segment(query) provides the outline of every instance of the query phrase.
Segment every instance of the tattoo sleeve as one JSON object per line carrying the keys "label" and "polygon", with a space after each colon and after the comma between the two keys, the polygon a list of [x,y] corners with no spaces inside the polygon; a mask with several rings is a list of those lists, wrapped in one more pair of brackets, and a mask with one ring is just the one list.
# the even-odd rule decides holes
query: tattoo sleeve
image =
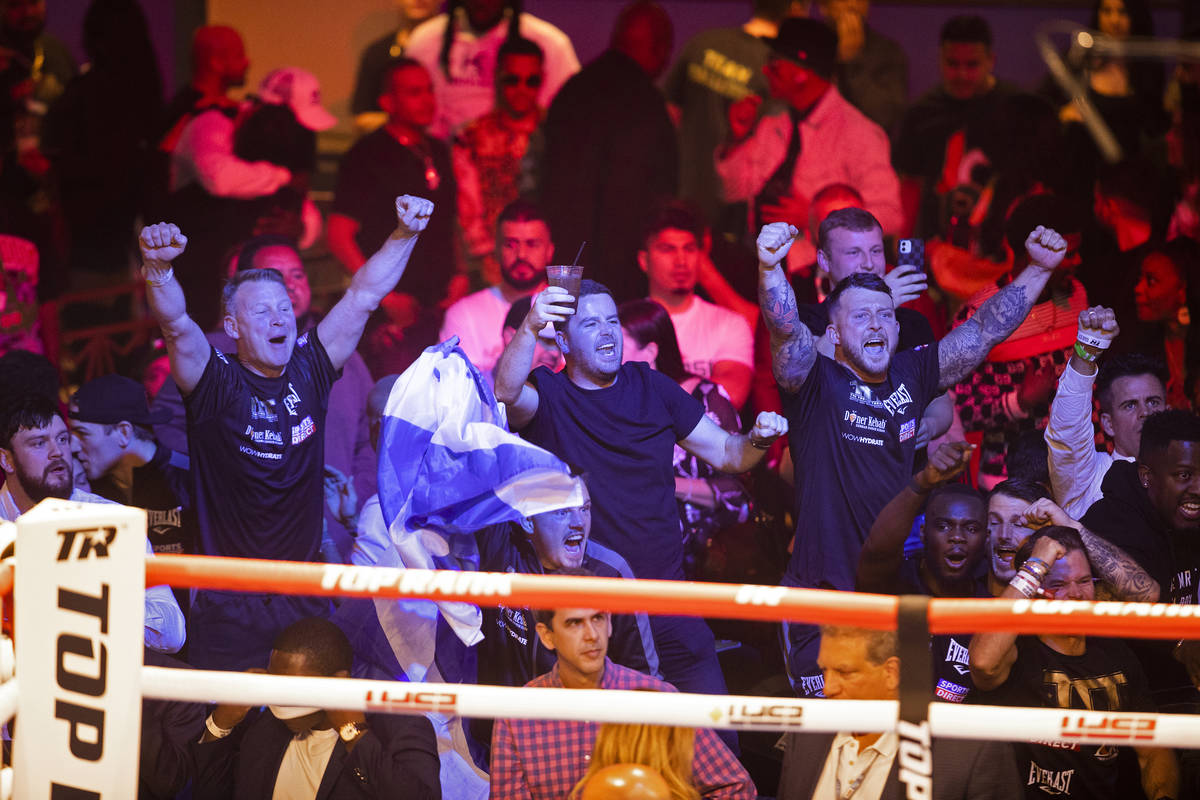
{"label": "tattoo sleeve", "polygon": [[777,266],[770,269],[759,269],[759,303],[770,336],[773,374],[780,388],[789,392],[796,392],[803,384],[816,361],[817,354],[815,338],[799,318],[795,296],[784,270]]}
{"label": "tattoo sleeve", "polygon": [[1135,561],[1122,550],[1083,527],[1079,532],[1086,548],[1089,560],[1097,576],[1106,582],[1112,587],[1117,599],[1128,601],[1157,602],[1160,596],[1160,586]]}
{"label": "tattoo sleeve", "polygon": [[991,348],[1003,341],[1020,325],[1032,307],[1035,294],[1028,291],[1026,286],[1014,282],[1003,288],[983,303],[975,314],[944,337],[939,344],[940,385],[942,389],[950,388],[966,378],[986,357]]}

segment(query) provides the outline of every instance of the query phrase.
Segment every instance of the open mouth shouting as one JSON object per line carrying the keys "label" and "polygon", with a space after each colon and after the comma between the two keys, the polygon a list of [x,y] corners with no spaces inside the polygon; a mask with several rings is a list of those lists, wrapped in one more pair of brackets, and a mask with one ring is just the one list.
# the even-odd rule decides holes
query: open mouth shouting
{"label": "open mouth shouting", "polygon": [[617,351],[616,342],[613,340],[606,340],[597,345],[597,352],[604,358],[615,358],[617,355]]}
{"label": "open mouth shouting", "polygon": [[968,555],[966,548],[951,548],[945,552],[943,559],[946,567],[949,572],[959,572],[967,565]]}
{"label": "open mouth shouting", "polygon": [[1178,506],[1178,514],[1180,518],[1189,523],[1194,525],[1200,522],[1200,498],[1189,496],[1182,498]]}
{"label": "open mouth shouting", "polygon": [[275,345],[281,345],[286,343],[287,339],[286,334],[281,334],[279,335],[270,337],[268,340],[270,344]]}
{"label": "open mouth shouting", "polygon": [[887,354],[888,347],[886,337],[880,335],[868,337],[863,343],[862,349],[865,355],[874,358],[878,358]]}

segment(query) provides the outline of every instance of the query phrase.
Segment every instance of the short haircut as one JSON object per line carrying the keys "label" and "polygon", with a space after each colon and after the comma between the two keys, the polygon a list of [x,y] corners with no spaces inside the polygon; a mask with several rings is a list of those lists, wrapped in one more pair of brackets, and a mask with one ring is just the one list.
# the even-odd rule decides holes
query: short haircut
{"label": "short haircut", "polygon": [[1007,475],[1010,479],[1022,479],[1045,485],[1050,484],[1050,474],[1048,462],[1048,447],[1042,430],[1036,429],[1022,432],[1008,445],[1005,457],[1005,467]]}
{"label": "short haircut", "polygon": [[540,206],[528,199],[518,198],[504,207],[497,219],[497,225],[508,222],[530,222],[539,221],[549,226],[549,221]]}
{"label": "short haircut", "polygon": [[26,393],[10,399],[6,405],[0,412],[3,416],[0,420],[0,447],[11,449],[12,441],[16,434],[22,430],[33,430],[47,427],[55,417],[60,416],[59,408],[53,399],[38,393]]}
{"label": "short haircut", "polygon": [[[590,279],[584,278],[581,282],[580,290],[576,299],[576,310],[583,297],[601,294],[613,297],[611,290],[605,285]],[[555,331],[565,334],[567,325],[572,317],[568,317],[565,321],[554,323]]]}
{"label": "short haircut", "polygon": [[1019,478],[1010,478],[994,486],[988,495],[988,500],[998,495],[1003,495],[1024,501],[1031,504],[1040,499],[1053,499],[1049,490],[1043,485],[1031,480]]}
{"label": "short haircut", "polygon": [[695,207],[685,201],[671,200],[656,207],[641,235],[639,250],[646,250],[652,238],[666,229],[677,229],[690,233],[695,237],[698,244],[703,240],[705,224],[701,215]]}
{"label": "short haircut", "polygon": [[235,265],[235,272],[240,272],[256,268],[253,265],[254,259],[260,251],[272,247],[285,247],[300,255],[294,238],[281,234],[262,234],[254,237],[245,242],[239,250]]}
{"label": "short haircut", "polygon": [[1157,378],[1165,387],[1170,377],[1163,358],[1133,351],[1109,355],[1101,360],[1094,391],[1102,413],[1112,413],[1112,386],[1116,380],[1127,377],[1149,375]]}
{"label": "short haircut", "polygon": [[244,284],[254,282],[273,282],[278,284],[286,290],[286,283],[282,275],[278,270],[268,268],[264,269],[252,269],[244,271],[236,272],[225,283],[222,294],[222,308],[225,315],[230,316],[234,315],[234,302],[239,288]]}
{"label": "short haircut", "polygon": [[977,501],[980,505],[986,518],[986,499],[980,491],[966,484],[951,482],[934,488],[930,493],[926,503],[926,510],[937,499],[944,497],[952,498],[957,497]]}
{"label": "short haircut", "polygon": [[505,328],[518,329],[525,318],[531,309],[532,297],[527,296],[519,298],[511,304],[504,320],[502,330]]}
{"label": "short haircut", "polygon": [[829,247],[829,237],[833,230],[843,229],[855,232],[867,232],[883,228],[873,214],[861,208],[849,207],[831,212],[825,219],[820,222],[818,230],[818,248],[828,256],[830,252]]}
{"label": "short haircut", "polygon": [[402,55],[389,59],[382,73],[382,78],[380,85],[381,94],[390,91],[393,75],[399,70],[416,67],[427,71],[423,63],[411,57]]}
{"label": "short haircut", "polygon": [[1193,412],[1176,409],[1170,409],[1153,414],[1146,419],[1143,425],[1138,460],[1141,464],[1147,463],[1150,458],[1166,452],[1171,442],[1200,442],[1200,417]]}
{"label": "short haircut", "polygon": [[954,43],[975,43],[982,44],[990,50],[993,44],[993,37],[991,29],[987,21],[979,15],[959,15],[950,18],[942,26],[939,38],[939,44]]}
{"label": "short haircut", "polygon": [[1024,256],[1025,250],[1024,244],[1029,234],[1039,226],[1050,228],[1065,236],[1082,231],[1082,220],[1064,199],[1049,193],[1032,194],[1019,201],[1008,213],[1005,224],[1005,237],[1012,251],[1018,259]]}
{"label": "short haircut", "polygon": [[842,297],[847,291],[857,288],[887,294],[890,298],[893,294],[884,279],[872,273],[855,272],[842,279],[830,294],[828,300],[828,306],[831,319]]}
{"label": "short haircut", "polygon": [[58,370],[52,362],[43,355],[20,349],[13,349],[0,356],[0,410],[13,399],[28,393],[34,393],[56,400],[59,394],[60,378]]}
{"label": "short haircut", "polygon": [[1079,532],[1073,528],[1056,525],[1052,525],[1037,530],[1027,538],[1017,550],[1013,559],[1013,567],[1018,570],[1029,558],[1037,542],[1043,539],[1050,538],[1062,545],[1067,553],[1078,551],[1087,555],[1087,551]]}
{"label": "short haircut", "polygon": [[339,671],[349,671],[353,663],[353,650],[345,633],[334,622],[318,617],[308,617],[291,624],[275,637],[272,649],[281,652],[302,655],[310,668],[325,676],[330,676]]}
{"label": "short haircut", "polygon": [[[549,629],[553,630],[553,618],[557,610],[553,608],[549,609],[541,608],[533,609],[533,615],[536,623],[540,623],[544,625]],[[553,574],[558,576],[595,577],[596,573],[590,568],[582,567],[565,567]]]}
{"label": "short haircut", "polygon": [[898,638],[895,630],[877,630],[851,626],[821,625],[820,629],[822,638],[860,638],[866,641],[866,655],[869,662],[875,665],[881,665],[890,658],[898,656],[897,646]]}
{"label": "short haircut", "polygon": [[544,51],[538,44],[527,38],[517,35],[506,38],[499,49],[497,55],[497,75],[499,75],[498,65],[506,56],[530,56],[536,58],[543,63],[545,59]]}

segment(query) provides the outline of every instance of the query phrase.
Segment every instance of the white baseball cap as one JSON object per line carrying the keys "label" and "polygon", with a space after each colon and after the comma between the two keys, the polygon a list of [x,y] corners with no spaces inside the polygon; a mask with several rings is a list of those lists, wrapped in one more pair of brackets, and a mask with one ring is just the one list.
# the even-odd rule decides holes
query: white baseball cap
{"label": "white baseball cap", "polygon": [[327,130],[336,124],[337,118],[321,105],[319,80],[311,73],[298,67],[284,67],[272,71],[261,82],[257,95],[260,101],[267,104],[286,105],[292,110],[300,124],[313,131]]}

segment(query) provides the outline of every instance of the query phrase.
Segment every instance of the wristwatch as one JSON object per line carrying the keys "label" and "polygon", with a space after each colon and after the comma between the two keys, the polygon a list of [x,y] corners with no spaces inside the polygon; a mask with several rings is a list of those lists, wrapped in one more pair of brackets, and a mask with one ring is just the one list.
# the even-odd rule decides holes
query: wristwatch
{"label": "wristwatch", "polygon": [[370,729],[367,722],[364,720],[359,722],[347,722],[339,728],[339,735],[342,741],[348,743],[354,741]]}

